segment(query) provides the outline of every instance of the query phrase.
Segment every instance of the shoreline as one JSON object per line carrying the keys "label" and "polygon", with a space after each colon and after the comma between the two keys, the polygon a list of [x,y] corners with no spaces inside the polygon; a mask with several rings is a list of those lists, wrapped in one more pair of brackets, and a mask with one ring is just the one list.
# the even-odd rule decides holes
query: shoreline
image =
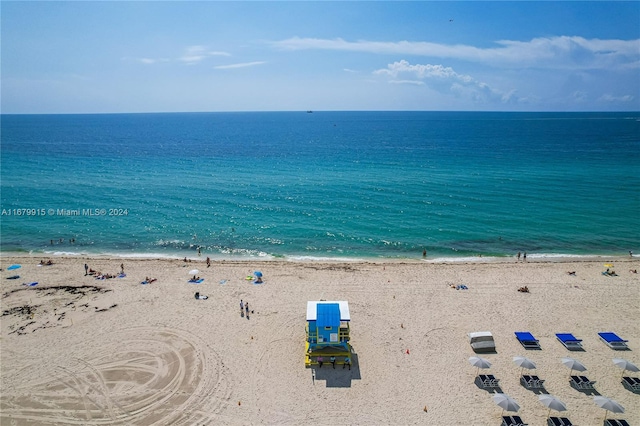
{"label": "shoreline", "polygon": [[[386,257],[327,257],[305,256],[258,256],[254,257],[242,256],[218,256],[210,255],[211,262],[242,263],[254,263],[258,262],[275,263],[281,262],[293,264],[319,263],[392,264],[400,263],[417,264],[477,264],[547,263],[594,262],[632,262],[640,259],[640,255],[600,255],[540,254],[533,253],[527,255],[527,260],[518,259],[514,256],[471,256],[449,257],[418,257],[414,258]],[[180,261],[186,258],[190,263],[206,262],[207,254],[191,256],[164,255],[156,253],[143,253],[127,254],[107,253],[103,254],[59,252],[27,253],[6,251],[8,252],[0,252],[0,261],[6,258],[33,259],[53,258],[58,259],[70,259],[135,260]]]}

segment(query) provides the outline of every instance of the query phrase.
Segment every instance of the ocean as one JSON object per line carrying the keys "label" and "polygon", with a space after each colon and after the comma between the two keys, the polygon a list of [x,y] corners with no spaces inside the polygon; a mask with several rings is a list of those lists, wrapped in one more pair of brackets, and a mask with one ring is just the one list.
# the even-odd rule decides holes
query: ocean
{"label": "ocean", "polygon": [[162,257],[210,257],[214,259],[421,259],[426,249],[428,260],[506,257],[526,251],[529,258],[563,256],[617,256],[640,251],[640,113],[381,112],[299,112],[34,115],[1,115],[0,249],[4,252]]}

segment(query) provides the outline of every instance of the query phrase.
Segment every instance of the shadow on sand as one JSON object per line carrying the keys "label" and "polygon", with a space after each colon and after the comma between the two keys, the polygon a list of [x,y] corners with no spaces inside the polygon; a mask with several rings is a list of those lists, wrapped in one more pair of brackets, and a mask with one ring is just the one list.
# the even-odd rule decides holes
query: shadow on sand
{"label": "shadow on sand", "polygon": [[342,387],[346,388],[351,387],[352,380],[361,380],[361,376],[359,368],[358,355],[355,353],[351,353],[351,369],[347,366],[336,364],[334,369],[331,363],[325,362],[322,367],[315,365],[311,367],[312,380],[316,383],[318,381],[326,381],[326,387]]}

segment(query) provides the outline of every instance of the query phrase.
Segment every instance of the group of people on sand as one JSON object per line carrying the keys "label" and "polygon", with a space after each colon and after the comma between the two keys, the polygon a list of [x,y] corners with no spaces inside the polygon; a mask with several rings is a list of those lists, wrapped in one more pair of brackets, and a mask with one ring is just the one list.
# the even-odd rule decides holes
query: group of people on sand
{"label": "group of people on sand", "polygon": [[246,301],[246,302],[241,299],[240,304],[240,312],[241,316],[245,316],[245,314],[248,320],[250,312],[252,314],[255,312],[252,310],[250,310],[248,301]]}
{"label": "group of people on sand", "polygon": [[85,276],[90,275],[94,276],[95,279],[99,279],[101,280],[106,279],[110,279],[124,276],[124,266],[123,264],[119,265],[121,266],[121,270],[119,274],[107,274],[109,273],[103,274],[102,272],[95,270],[91,268],[85,263],[84,267],[85,271]]}
{"label": "group of people on sand", "polygon": [[39,265],[43,266],[47,266],[52,265],[54,264],[52,260],[50,259],[49,258],[46,262],[44,259],[39,262]]}
{"label": "group of people on sand", "polygon": [[522,292],[529,293],[529,291],[528,286],[525,285],[524,287],[520,287],[518,290],[518,292]]}
{"label": "group of people on sand", "polygon": [[[350,371],[351,368],[351,362],[349,357],[345,357],[343,363],[343,370],[347,365]],[[318,356],[320,357],[317,357],[317,361],[319,368],[322,368],[322,366],[324,362],[324,358],[322,356]],[[336,359],[335,355],[330,357],[330,362],[332,365],[333,369],[335,369]]]}
{"label": "group of people on sand", "polygon": [[518,261],[522,260],[521,259],[521,257],[524,262],[528,261],[527,260],[527,253],[525,252],[521,254],[521,252],[518,252],[516,256]]}

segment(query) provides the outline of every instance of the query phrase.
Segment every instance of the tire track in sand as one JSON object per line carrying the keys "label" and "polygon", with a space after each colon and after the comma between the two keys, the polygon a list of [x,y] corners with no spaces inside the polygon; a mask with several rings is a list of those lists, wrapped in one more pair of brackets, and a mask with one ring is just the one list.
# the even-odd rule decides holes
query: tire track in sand
{"label": "tire track in sand", "polygon": [[[85,342],[80,352],[84,358],[70,357],[48,361],[56,363],[56,377],[43,377],[33,372],[39,370],[36,362],[18,372],[19,376],[0,395],[0,423],[40,424],[44,423],[110,425],[187,425],[212,423],[228,405],[231,392],[228,372],[218,354],[196,336],[180,329],[166,328],[137,327],[112,332],[98,340]],[[70,348],[69,353],[77,352]]]}

